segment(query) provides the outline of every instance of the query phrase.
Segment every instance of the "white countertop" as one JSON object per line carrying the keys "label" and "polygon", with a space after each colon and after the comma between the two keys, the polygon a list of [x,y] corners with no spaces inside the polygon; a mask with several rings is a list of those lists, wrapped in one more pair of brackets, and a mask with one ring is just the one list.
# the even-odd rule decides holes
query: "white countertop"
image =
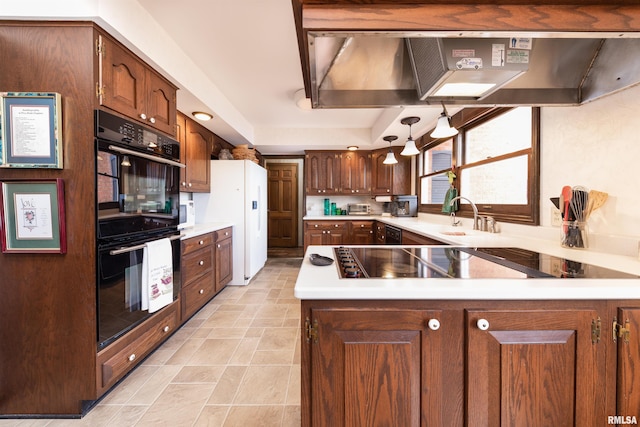
{"label": "white countertop", "polygon": [[[313,266],[309,260],[309,254],[314,253],[334,258],[332,246],[308,246],[296,284],[294,295],[300,299],[410,299],[449,300],[474,299],[487,300],[528,299],[537,300],[560,299],[640,299],[640,279],[468,279],[341,279],[338,273],[336,263],[325,267]],[[599,266],[640,276],[640,261],[636,258],[586,250],[564,248],[557,242],[535,238],[477,231],[440,224],[435,224],[415,218],[403,218],[376,216],[306,216],[304,220],[361,219],[378,220],[451,245],[473,247],[516,247]],[[461,232],[465,235],[447,234]]]}
{"label": "white countertop", "polygon": [[334,258],[332,246],[308,246],[295,286],[294,294],[297,298],[305,300],[474,300],[550,300],[569,299],[574,300],[597,299],[640,299],[640,279],[556,279],[552,278],[504,279],[452,279],[414,278],[386,279],[382,278],[356,279],[340,278],[337,268],[336,262],[328,266],[314,266],[309,259],[310,254],[315,253]]}
{"label": "white countertop", "polygon": [[181,230],[182,234],[183,234],[182,239],[186,239],[200,235],[205,234],[219,230],[225,228],[234,226],[234,223],[227,221],[214,221],[210,222],[197,224],[195,226],[187,228]]}

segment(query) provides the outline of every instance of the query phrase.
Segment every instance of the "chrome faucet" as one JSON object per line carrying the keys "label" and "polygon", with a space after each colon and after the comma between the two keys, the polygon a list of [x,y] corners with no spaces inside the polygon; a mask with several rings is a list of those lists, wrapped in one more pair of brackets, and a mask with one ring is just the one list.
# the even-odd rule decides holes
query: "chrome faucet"
{"label": "chrome faucet", "polygon": [[460,199],[465,200],[470,203],[471,206],[473,210],[474,217],[473,226],[473,230],[478,230],[478,210],[476,206],[472,201],[465,197],[461,196],[453,197],[450,201],[450,206],[453,206],[455,201]]}

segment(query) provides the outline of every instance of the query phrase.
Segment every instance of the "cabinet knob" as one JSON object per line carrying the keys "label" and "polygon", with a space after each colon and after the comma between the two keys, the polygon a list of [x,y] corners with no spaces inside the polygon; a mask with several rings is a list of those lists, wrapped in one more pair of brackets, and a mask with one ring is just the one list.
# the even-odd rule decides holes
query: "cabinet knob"
{"label": "cabinet knob", "polygon": [[326,234],[326,230],[325,232],[323,229],[322,234]]}
{"label": "cabinet knob", "polygon": [[477,327],[481,330],[485,331],[489,329],[490,324],[489,324],[488,320],[484,319],[479,319],[477,322]]}
{"label": "cabinet knob", "polygon": [[136,355],[135,354],[131,354],[128,358],[129,362],[132,362],[136,359]]}
{"label": "cabinet knob", "polygon": [[217,248],[221,248],[221,245],[219,244],[218,243]]}
{"label": "cabinet knob", "polygon": [[389,193],[390,191],[390,189],[387,189],[386,192]]}
{"label": "cabinet knob", "polygon": [[202,294],[200,295],[204,294],[204,290],[202,289],[201,289],[199,290],[199,294]]}
{"label": "cabinet knob", "polygon": [[142,113],[141,112],[140,117],[142,120],[146,120],[147,118],[146,114]]}
{"label": "cabinet knob", "polygon": [[202,241],[201,239],[198,243],[200,244],[198,245],[203,245],[204,243],[203,239]]}
{"label": "cabinet knob", "polygon": [[192,185],[192,183],[190,183],[189,182],[188,187],[191,187]]}
{"label": "cabinet knob", "polygon": [[327,235],[328,234],[332,233],[329,231],[331,230],[327,231]]}
{"label": "cabinet knob", "polygon": [[438,319],[430,319],[428,322],[428,326],[430,329],[435,331],[439,329],[440,327],[440,323]]}
{"label": "cabinet knob", "polygon": [[227,236],[229,235],[229,232],[226,232],[224,233],[226,237]]}
{"label": "cabinet knob", "polygon": [[335,228],[339,227],[339,224],[334,224],[334,227],[337,227]]}
{"label": "cabinet knob", "polygon": [[163,332],[169,332],[170,328],[169,326],[165,326],[163,329]]}
{"label": "cabinet knob", "polygon": [[314,227],[317,228],[318,228],[318,224],[315,224]]}
{"label": "cabinet knob", "polygon": [[182,182],[182,186],[185,187],[187,186],[187,183],[186,182]]}
{"label": "cabinet knob", "polygon": [[150,123],[154,124],[156,123],[156,119],[153,117],[152,116],[149,120]]}
{"label": "cabinet knob", "polygon": [[198,264],[201,266],[204,265],[204,261],[202,260],[200,261],[199,262]]}
{"label": "cabinet knob", "polygon": [[361,224],[360,227],[363,228],[364,228],[364,224]]}

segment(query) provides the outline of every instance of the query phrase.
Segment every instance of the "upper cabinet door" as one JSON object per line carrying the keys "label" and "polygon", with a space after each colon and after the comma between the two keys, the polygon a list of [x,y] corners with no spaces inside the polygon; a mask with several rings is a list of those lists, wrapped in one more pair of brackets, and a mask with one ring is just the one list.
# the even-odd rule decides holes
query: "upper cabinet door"
{"label": "upper cabinet door", "polygon": [[145,65],[129,52],[117,44],[112,42],[107,38],[100,36],[100,49],[102,53],[101,60],[100,105],[104,106],[132,118],[140,120],[140,115],[144,113],[145,83]]}
{"label": "upper cabinet door", "polygon": [[367,152],[354,152],[349,151],[341,153],[341,191],[343,194],[368,195],[371,191],[371,155]]}
{"label": "upper cabinet door", "polygon": [[339,194],[341,177],[340,172],[341,168],[340,161],[340,153],[332,151],[310,151],[305,155],[306,173],[306,195],[322,195]]}
{"label": "upper cabinet door", "polygon": [[98,53],[100,72],[101,77],[97,90],[99,105],[106,107],[135,120],[173,136],[176,136],[176,88],[128,50],[106,37],[99,36]]}

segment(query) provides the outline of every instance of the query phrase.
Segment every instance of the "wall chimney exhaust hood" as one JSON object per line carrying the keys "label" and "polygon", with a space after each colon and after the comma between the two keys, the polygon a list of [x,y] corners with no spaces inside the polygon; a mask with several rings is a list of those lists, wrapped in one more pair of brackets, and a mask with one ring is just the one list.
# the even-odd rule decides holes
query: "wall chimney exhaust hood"
{"label": "wall chimney exhaust hood", "polygon": [[307,32],[312,106],[316,108],[355,108],[434,105],[489,106],[534,105],[578,105],[619,90],[640,83],[640,39],[638,34],[588,33],[519,33],[517,37],[506,33],[465,34],[461,33],[377,32],[352,33],[327,31],[319,32]]}

